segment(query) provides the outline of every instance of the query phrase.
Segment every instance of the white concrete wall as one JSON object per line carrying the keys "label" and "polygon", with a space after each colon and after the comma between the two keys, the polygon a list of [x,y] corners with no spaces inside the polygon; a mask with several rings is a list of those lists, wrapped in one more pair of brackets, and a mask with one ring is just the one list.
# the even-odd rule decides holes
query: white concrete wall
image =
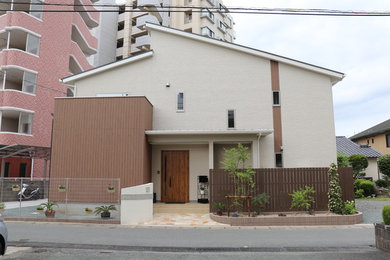
{"label": "white concrete wall", "polygon": [[189,151],[189,193],[190,201],[197,201],[197,176],[202,175],[209,176],[208,159],[208,145],[201,144],[203,145],[154,145],[152,148],[152,180],[154,184],[154,191],[157,196],[157,200],[161,200],[161,151],[178,150]]}
{"label": "white concrete wall", "polygon": [[153,220],[153,183],[146,184],[127,188],[121,188],[121,225],[134,225],[140,222],[144,222]]}
{"label": "white concrete wall", "polygon": [[334,119],[331,83],[329,77],[288,65],[280,64],[280,93],[282,117],[283,155],[283,159],[284,167],[327,167],[333,162],[337,162],[336,142],[334,124]]}
{"label": "white concrete wall", "polygon": [[364,172],[366,173],[366,176],[364,177],[372,177],[374,181],[378,179],[378,169],[377,158],[367,158],[368,160],[368,166]]}
{"label": "white concrete wall", "polygon": [[[153,105],[153,130],[227,130],[227,109],[235,109],[236,129],[273,129],[272,98],[270,64],[269,60],[229,49],[154,30],[152,34],[152,44],[154,52],[152,57],[80,80],[76,84],[76,96],[94,96],[105,93],[125,93],[146,96]],[[332,91],[330,77],[289,65],[280,64],[280,86],[284,156],[284,167],[324,167],[336,161],[336,149],[333,113]],[[260,138],[260,167],[275,167],[273,135]],[[184,92],[184,112],[176,112],[177,93]],[[165,87],[168,82],[171,87]]]}

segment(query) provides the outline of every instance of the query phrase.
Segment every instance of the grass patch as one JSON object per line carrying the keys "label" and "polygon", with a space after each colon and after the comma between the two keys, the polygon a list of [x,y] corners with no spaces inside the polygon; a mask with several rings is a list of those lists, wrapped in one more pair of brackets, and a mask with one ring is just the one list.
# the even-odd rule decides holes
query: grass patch
{"label": "grass patch", "polygon": [[388,196],[384,195],[380,195],[374,198],[355,198],[355,200],[365,200],[380,201],[390,201],[390,198]]}

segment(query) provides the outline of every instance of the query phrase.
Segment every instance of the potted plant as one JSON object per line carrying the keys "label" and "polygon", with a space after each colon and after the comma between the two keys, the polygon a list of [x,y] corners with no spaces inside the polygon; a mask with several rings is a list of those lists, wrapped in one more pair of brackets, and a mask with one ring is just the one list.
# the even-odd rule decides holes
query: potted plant
{"label": "potted plant", "polygon": [[12,191],[19,191],[20,190],[20,186],[17,184],[13,184],[12,187]]}
{"label": "potted plant", "polygon": [[92,209],[87,207],[86,209],[85,207],[85,213],[90,214],[93,212]]}
{"label": "potted plant", "polygon": [[113,193],[115,191],[115,187],[113,185],[109,184],[107,188],[107,190],[109,193]]}
{"label": "potted plant", "polygon": [[5,204],[3,203],[1,203],[0,206],[0,212],[3,212],[5,208]]}
{"label": "potted plant", "polygon": [[110,218],[111,211],[116,210],[116,209],[115,205],[103,206],[105,205],[97,207],[96,207],[94,212],[96,215],[100,214],[101,216],[101,218]]}
{"label": "potted plant", "polygon": [[223,203],[215,203],[214,201],[213,206],[213,207],[216,211],[216,213],[218,216],[222,216],[222,212],[225,208],[225,204]]}
{"label": "potted plant", "polygon": [[37,205],[36,211],[39,212],[43,212],[44,211],[44,207],[40,205],[38,207]]}
{"label": "potted plant", "polygon": [[56,202],[47,202],[45,203],[41,203],[40,205],[45,209],[45,213],[46,217],[53,217],[55,216],[55,212],[53,208],[54,206],[58,206]]}
{"label": "potted plant", "polygon": [[58,187],[58,191],[61,192],[65,192],[66,190],[66,186],[64,185],[59,185]]}
{"label": "potted plant", "polygon": [[203,195],[205,194],[205,187],[200,187],[200,194]]}
{"label": "potted plant", "polygon": [[383,223],[375,223],[375,236],[376,248],[377,248],[384,251],[390,252],[390,205],[385,205],[382,211]]}

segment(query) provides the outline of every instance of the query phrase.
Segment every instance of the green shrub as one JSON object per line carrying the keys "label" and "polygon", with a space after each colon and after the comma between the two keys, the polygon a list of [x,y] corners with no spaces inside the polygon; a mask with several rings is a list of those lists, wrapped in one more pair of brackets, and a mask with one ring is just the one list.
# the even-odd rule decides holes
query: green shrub
{"label": "green shrub", "polygon": [[292,198],[291,208],[296,208],[305,210],[310,212],[311,207],[312,209],[312,205],[314,202],[314,197],[311,195],[315,193],[315,191],[313,188],[309,186],[305,186],[305,189],[301,189],[297,191],[295,191],[291,194],[289,195],[293,197]]}
{"label": "green shrub", "polygon": [[375,184],[373,182],[366,180],[365,180],[360,183],[360,189],[363,189],[364,191],[364,196],[372,196],[370,195],[374,194],[375,188]]}
{"label": "green shrub", "polygon": [[364,190],[362,189],[358,189],[355,193],[355,198],[363,198],[364,196]]}
{"label": "green shrub", "polygon": [[379,156],[378,163],[378,167],[382,174],[384,174],[390,177],[390,154],[387,154],[380,157]]}
{"label": "green shrub", "polygon": [[355,179],[354,182],[354,190],[355,192],[360,189],[362,188],[360,186],[361,182],[366,181],[363,179]]}
{"label": "green shrub", "polygon": [[259,215],[261,213],[262,209],[265,205],[265,204],[269,203],[270,195],[266,193],[261,193],[252,198],[251,202],[256,208],[257,206],[256,213]]}
{"label": "green shrub", "polygon": [[375,181],[376,186],[379,187],[387,188],[389,185],[390,184],[389,181],[382,179],[377,179],[379,180]]}
{"label": "green shrub", "polygon": [[348,156],[347,156],[343,153],[338,153],[337,156],[337,166],[340,167],[348,167],[349,165]]}
{"label": "green shrub", "polygon": [[356,213],[357,210],[355,206],[355,202],[353,201],[346,201],[344,204],[344,214],[346,215],[350,215]]}
{"label": "green shrub", "polygon": [[342,214],[343,210],[343,202],[341,198],[342,196],[342,190],[340,186],[339,181],[338,167],[333,163],[332,163],[328,172],[329,178],[329,187],[328,198],[329,200],[328,205],[329,211],[338,214]]}
{"label": "green shrub", "polygon": [[382,211],[382,214],[383,220],[386,225],[390,225],[390,205],[386,205],[386,207],[385,205]]}
{"label": "green shrub", "polygon": [[353,169],[354,178],[358,178],[362,176],[361,173],[362,171],[368,167],[368,160],[366,156],[358,154],[355,154],[348,157],[348,160]]}

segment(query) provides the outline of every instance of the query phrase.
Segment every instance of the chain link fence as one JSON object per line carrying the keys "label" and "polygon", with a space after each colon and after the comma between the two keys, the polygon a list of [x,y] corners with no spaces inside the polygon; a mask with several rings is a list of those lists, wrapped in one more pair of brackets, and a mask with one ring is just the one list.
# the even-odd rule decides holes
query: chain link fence
{"label": "chain link fence", "polygon": [[46,218],[45,212],[39,208],[40,205],[49,202],[53,202],[57,204],[52,208],[56,211],[55,218],[78,219],[100,219],[100,216],[96,216],[93,212],[96,207],[110,205],[114,205],[117,210],[111,212],[111,219],[119,219],[120,213],[120,179],[98,179],[76,178],[52,178],[48,179],[38,178],[0,178],[0,210],[4,218]]}

